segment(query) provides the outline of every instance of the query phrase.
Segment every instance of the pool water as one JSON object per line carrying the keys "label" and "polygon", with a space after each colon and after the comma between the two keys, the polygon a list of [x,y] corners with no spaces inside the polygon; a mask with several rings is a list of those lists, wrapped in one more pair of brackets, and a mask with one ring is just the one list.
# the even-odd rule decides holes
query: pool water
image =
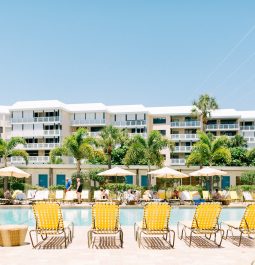
{"label": "pool water", "polygon": [[[33,214],[32,209],[26,208],[0,208],[0,224],[26,224],[34,227],[35,223]],[[91,209],[87,208],[69,208],[67,209],[63,209],[63,214],[64,220],[74,222],[75,225],[80,226],[91,226]],[[122,226],[132,226],[136,222],[142,220],[143,214],[143,209],[139,208],[120,208],[120,222]],[[175,225],[181,220],[192,220],[196,208],[179,208],[177,207],[172,209],[171,213],[170,222],[171,225]],[[224,208],[221,213],[220,217],[220,221],[229,220],[237,221],[241,219],[245,209],[243,208]]]}

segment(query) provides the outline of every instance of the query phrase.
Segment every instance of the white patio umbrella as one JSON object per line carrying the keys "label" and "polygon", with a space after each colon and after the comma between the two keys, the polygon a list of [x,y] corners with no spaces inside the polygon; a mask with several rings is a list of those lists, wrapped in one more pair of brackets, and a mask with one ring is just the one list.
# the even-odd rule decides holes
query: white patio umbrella
{"label": "white patio umbrella", "polygon": [[123,169],[119,167],[116,167],[112,168],[108,170],[101,172],[97,175],[102,176],[125,176],[132,175],[132,176],[136,175],[136,174],[130,171]]}
{"label": "white patio umbrella", "polygon": [[[205,167],[201,169],[190,173],[189,175],[192,176],[201,176],[208,177],[219,176],[223,176],[227,174],[227,172],[213,168],[209,167]],[[211,186],[211,191],[212,189],[212,184]]]}
{"label": "white patio umbrella", "polygon": [[174,178],[176,179],[189,177],[188,175],[173,169],[168,167],[166,167],[156,170],[148,172],[148,174],[153,175],[157,176],[155,177],[164,178]]}
{"label": "white patio umbrella", "polygon": [[14,166],[8,166],[10,167],[1,168],[0,171],[0,176],[5,177],[11,177],[22,178],[26,178],[30,177],[30,174]]}

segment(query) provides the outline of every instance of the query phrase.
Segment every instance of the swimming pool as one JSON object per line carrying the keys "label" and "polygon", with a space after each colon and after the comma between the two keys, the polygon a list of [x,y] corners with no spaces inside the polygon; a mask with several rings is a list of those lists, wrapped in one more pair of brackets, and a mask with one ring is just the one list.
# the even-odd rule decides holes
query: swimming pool
{"label": "swimming pool", "polygon": [[[35,224],[32,209],[28,208],[9,208],[0,208],[0,224],[26,224],[30,226],[34,226]],[[76,226],[90,226],[91,222],[91,208],[64,208],[63,211],[64,220],[69,221],[73,221]],[[137,221],[141,221],[143,214],[143,208],[120,208],[120,221],[121,225],[126,226],[131,226]],[[177,207],[172,209],[171,213],[170,224],[175,226],[179,220],[192,220],[196,208],[179,208]],[[244,212],[245,208],[223,208],[222,213],[221,211],[220,221],[227,220],[231,220],[235,221],[240,220]]]}

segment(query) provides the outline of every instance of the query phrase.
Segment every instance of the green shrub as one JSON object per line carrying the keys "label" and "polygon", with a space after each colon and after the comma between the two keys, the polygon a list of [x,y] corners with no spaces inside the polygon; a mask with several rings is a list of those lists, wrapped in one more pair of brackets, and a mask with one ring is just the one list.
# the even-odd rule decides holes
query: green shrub
{"label": "green shrub", "polygon": [[25,187],[25,183],[17,182],[13,182],[15,183],[11,183],[11,185],[10,185],[12,190],[20,190],[24,191]]}
{"label": "green shrub", "polygon": [[4,192],[3,188],[0,188],[0,198],[4,198]]}
{"label": "green shrub", "polygon": [[51,187],[50,185],[48,189],[51,191],[60,190],[65,190],[65,186],[63,185],[52,185]]}
{"label": "green shrub", "polygon": [[247,171],[249,172],[245,172],[241,174],[241,184],[246,185],[255,185],[255,171]]}
{"label": "green shrub", "polygon": [[105,187],[103,188],[108,189],[111,191],[125,191],[129,189],[136,190],[143,190],[144,188],[140,186],[130,184],[122,183],[107,183],[107,184],[103,186]]}

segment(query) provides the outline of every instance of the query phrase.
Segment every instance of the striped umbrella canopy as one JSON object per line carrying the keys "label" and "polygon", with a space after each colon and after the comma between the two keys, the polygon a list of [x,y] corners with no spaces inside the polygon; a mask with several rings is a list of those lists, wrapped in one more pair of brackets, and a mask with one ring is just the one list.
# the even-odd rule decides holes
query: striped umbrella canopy
{"label": "striped umbrella canopy", "polygon": [[30,177],[30,174],[14,166],[8,166],[10,167],[1,168],[0,171],[0,176],[5,177],[11,177],[22,178],[26,178]]}
{"label": "striped umbrella canopy", "polygon": [[157,176],[155,177],[164,178],[176,178],[176,179],[189,177],[188,175],[173,169],[168,167],[166,167],[156,170],[148,172],[148,174],[153,175]]}

